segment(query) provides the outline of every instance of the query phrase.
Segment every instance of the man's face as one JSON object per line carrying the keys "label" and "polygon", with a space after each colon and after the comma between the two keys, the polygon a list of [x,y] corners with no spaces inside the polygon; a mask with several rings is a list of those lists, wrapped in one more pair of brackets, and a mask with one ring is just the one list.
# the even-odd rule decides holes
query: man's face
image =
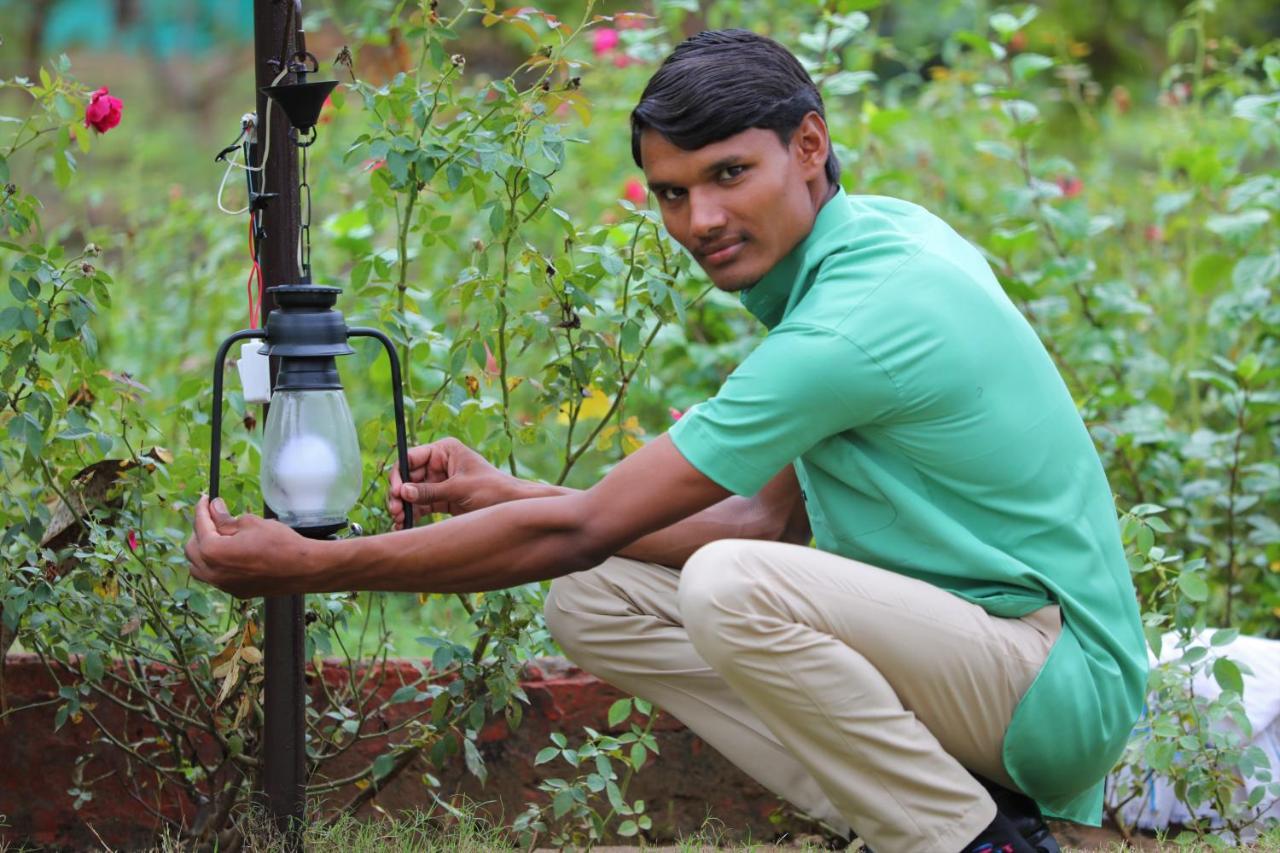
{"label": "man's face", "polygon": [[[679,148],[654,129],[644,130],[641,137],[641,159],[649,186],[655,196],[667,231],[691,253],[719,290],[739,291],[756,283],[809,233],[826,190],[825,172],[826,138],[824,124],[812,113],[784,146],[776,132],[756,127],[692,151]],[[815,150],[815,136],[820,136],[821,151]]]}

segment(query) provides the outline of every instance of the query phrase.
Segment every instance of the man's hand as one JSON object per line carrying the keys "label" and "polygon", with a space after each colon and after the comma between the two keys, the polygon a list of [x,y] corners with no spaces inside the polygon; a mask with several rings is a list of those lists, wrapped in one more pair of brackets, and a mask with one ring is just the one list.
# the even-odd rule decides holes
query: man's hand
{"label": "man's hand", "polygon": [[193,534],[184,549],[194,577],[239,597],[264,596],[318,590],[317,543],[306,539],[284,524],[249,514],[233,517],[221,498],[201,497],[196,507]]}
{"label": "man's hand", "polygon": [[463,514],[517,498],[522,481],[496,468],[478,453],[454,438],[446,438],[409,449],[410,483],[403,483],[398,468],[393,468],[388,496],[388,506],[396,529],[402,529],[404,521],[404,500],[414,505],[415,518],[427,513]]}

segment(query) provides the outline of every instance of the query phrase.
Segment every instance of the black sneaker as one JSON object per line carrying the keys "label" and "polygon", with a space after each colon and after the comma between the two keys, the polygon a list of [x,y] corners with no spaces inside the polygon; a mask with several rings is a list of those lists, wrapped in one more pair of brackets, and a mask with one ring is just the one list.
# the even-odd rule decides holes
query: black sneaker
{"label": "black sneaker", "polygon": [[974,773],[975,778],[985,787],[995,802],[1000,813],[1007,817],[1020,834],[1037,853],[1061,853],[1059,844],[1053,836],[1034,800],[1021,793],[1005,788]]}

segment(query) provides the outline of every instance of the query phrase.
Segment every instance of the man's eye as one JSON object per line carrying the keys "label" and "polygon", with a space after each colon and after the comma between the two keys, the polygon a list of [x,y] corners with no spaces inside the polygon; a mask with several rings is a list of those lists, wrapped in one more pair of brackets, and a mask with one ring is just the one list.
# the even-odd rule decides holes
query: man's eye
{"label": "man's eye", "polygon": [[658,194],[661,199],[665,201],[675,201],[683,196],[684,190],[679,188],[668,187],[661,190]]}
{"label": "man's eye", "polygon": [[721,170],[720,175],[721,180],[731,180],[739,176],[745,171],[747,167],[743,165],[731,165]]}

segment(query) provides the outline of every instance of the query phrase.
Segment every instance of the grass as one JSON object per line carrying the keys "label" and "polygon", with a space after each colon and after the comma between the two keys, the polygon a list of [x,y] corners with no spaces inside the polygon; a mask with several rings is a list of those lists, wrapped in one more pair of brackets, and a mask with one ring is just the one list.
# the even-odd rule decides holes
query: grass
{"label": "grass", "polygon": [[[433,812],[411,811],[368,821],[346,817],[329,826],[312,825],[305,830],[303,848],[311,853],[477,853],[522,850],[508,828],[492,824],[464,807],[460,812],[451,808],[449,818]],[[773,853],[777,851],[816,853],[827,850],[819,836],[802,836],[789,841],[767,842],[728,842],[726,826],[710,818],[698,832],[666,844],[601,845],[594,848],[599,853],[622,853],[626,851],[648,851],[652,853],[703,853],[707,851],[731,851],[735,853]],[[1227,845],[1159,837],[1142,839],[1136,848],[1117,840],[1099,846],[1063,847],[1064,853],[1122,853],[1137,850],[1165,853],[1199,853],[1227,849]],[[288,848],[260,817],[250,816],[239,823],[246,840],[240,850],[250,853],[286,853]],[[1276,827],[1252,844],[1235,848],[1253,853],[1280,853],[1280,827]],[[173,840],[166,840],[151,853],[184,853],[188,848]],[[859,851],[856,841],[849,853]],[[546,853],[550,848],[539,848],[540,853]],[[0,842],[0,853],[6,848]]]}

